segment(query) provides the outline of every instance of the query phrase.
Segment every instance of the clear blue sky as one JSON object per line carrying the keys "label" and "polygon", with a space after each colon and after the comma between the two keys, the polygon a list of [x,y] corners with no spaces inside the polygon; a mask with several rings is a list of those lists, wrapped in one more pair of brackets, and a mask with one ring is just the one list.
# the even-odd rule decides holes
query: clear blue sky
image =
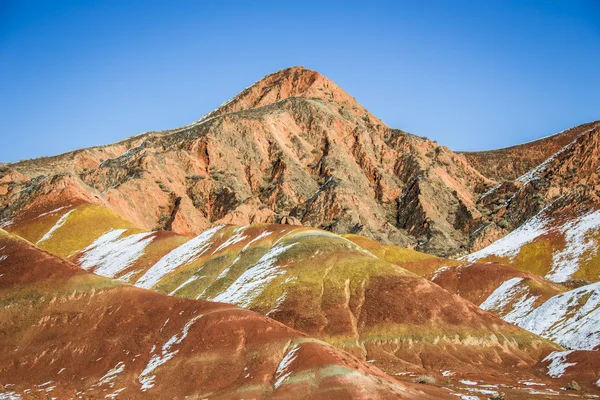
{"label": "clear blue sky", "polygon": [[215,1],[50,1],[0,0],[0,161],[11,161],[63,152],[87,146],[107,144],[144,131],[178,127],[195,120],[268,73],[296,64],[318,70],[341,86],[388,125],[428,137],[457,150],[478,150],[502,147],[544,136],[600,117],[600,1],[567,0],[389,1]]}

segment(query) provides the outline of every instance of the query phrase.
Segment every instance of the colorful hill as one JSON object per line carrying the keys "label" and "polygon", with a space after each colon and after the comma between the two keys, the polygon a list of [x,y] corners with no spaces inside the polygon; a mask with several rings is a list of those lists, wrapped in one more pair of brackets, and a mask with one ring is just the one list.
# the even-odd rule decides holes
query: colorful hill
{"label": "colorful hill", "polygon": [[376,368],[317,340],[312,339],[279,323],[252,312],[229,305],[170,297],[126,285],[121,282],[89,274],[74,265],[39,250],[26,242],[0,230],[0,373],[3,387],[2,398],[203,398],[220,399],[243,398],[338,398],[441,399],[453,398],[439,389],[394,381]]}
{"label": "colorful hill", "polygon": [[[216,226],[191,239],[164,232],[147,232],[124,228],[120,220],[107,217],[111,212],[94,205],[81,206],[14,222],[8,229],[24,232],[35,232],[44,227],[46,239],[38,244],[41,248],[62,253],[88,271],[173,296],[230,303],[261,313],[309,335],[326,341],[365,360],[374,360],[376,365],[390,373],[441,371],[447,369],[466,372],[477,370],[476,365],[495,370],[518,367],[525,372],[557,347],[498,319],[405,269],[381,259],[349,239],[322,230],[290,225]],[[408,250],[403,252],[389,248],[388,254],[412,263],[437,258]],[[99,221],[115,221],[116,225],[94,238],[81,233],[77,226],[100,226]],[[77,242],[80,249],[65,246]],[[44,218],[53,218],[54,226]]]}

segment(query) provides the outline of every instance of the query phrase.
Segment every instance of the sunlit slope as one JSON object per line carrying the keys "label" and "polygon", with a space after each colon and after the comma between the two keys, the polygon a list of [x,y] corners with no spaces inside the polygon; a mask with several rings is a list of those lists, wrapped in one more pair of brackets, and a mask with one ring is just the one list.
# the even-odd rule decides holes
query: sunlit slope
{"label": "sunlit slope", "polygon": [[[496,369],[534,365],[543,355],[557,348],[543,340],[500,320],[407,270],[377,257],[368,250],[343,237],[317,229],[287,225],[216,226],[193,238],[185,238],[165,232],[144,232],[117,224],[94,239],[82,241],[80,251],[70,252],[70,258],[84,269],[173,296],[230,303],[256,311],[350,352],[363,359],[372,359],[387,372],[435,370],[450,367],[457,369],[473,370],[475,363]],[[54,218],[63,222],[50,227],[49,244],[55,235],[66,240],[80,208],[86,209],[94,206],[82,205],[70,213],[61,210]],[[88,224],[93,225],[97,219],[105,218],[101,211],[88,212]],[[407,260],[431,259],[409,250]],[[16,223],[9,228],[17,230],[20,224]],[[35,218],[28,223],[36,225]]]}
{"label": "sunlit slope", "polygon": [[499,264],[470,264],[457,267],[442,267],[431,276],[432,281],[449,291],[456,293],[478,305],[482,308],[500,316],[505,320],[530,331],[548,338],[568,348],[585,350],[600,349],[600,283],[589,284],[573,289],[554,284],[532,274]]}
{"label": "sunlit slope", "polygon": [[600,254],[598,250],[600,246],[600,210],[592,210],[585,212],[548,216],[544,213],[535,216],[517,229],[489,246],[466,257],[468,261],[494,261],[510,265],[518,269],[544,277],[550,281],[562,283],[581,280],[592,282],[600,281]]}
{"label": "sunlit slope", "polygon": [[462,264],[455,260],[437,257],[432,255],[393,245],[384,244],[360,235],[350,234],[342,236],[351,241],[380,259],[402,267],[418,275],[423,276],[435,271],[442,266],[459,265]]}
{"label": "sunlit slope", "polygon": [[76,266],[39,250],[26,242],[0,230],[0,372],[4,392],[0,392],[2,398],[54,397],[59,398],[203,398],[220,399],[243,398],[350,398],[365,399],[371,396],[394,399],[451,398],[447,393],[430,387],[424,392],[391,380],[378,370],[324,343],[305,336],[268,318],[234,306],[165,296],[85,272]]}

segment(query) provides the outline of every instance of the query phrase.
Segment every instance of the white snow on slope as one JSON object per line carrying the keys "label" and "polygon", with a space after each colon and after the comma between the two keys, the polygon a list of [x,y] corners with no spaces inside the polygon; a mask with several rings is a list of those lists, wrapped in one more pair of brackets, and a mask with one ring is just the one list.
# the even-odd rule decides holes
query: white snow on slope
{"label": "white snow on slope", "polygon": [[550,339],[563,346],[571,349],[590,350],[600,345],[600,281],[555,296],[549,299],[522,319],[514,322],[519,326],[529,331]]}
{"label": "white snow on slope", "polygon": [[259,240],[272,234],[273,232],[268,231],[264,231],[246,244],[242,250],[242,251],[246,251],[250,246],[252,244]]}
{"label": "white snow on slope", "polygon": [[74,210],[70,210],[59,218],[59,219],[51,229],[39,240],[38,240],[36,244],[39,244],[49,239],[55,231],[61,227],[66,221],[68,217]]}
{"label": "white snow on slope", "polygon": [[273,386],[275,390],[280,387],[284,382],[287,378],[291,376],[292,372],[289,368],[293,361],[297,358],[297,354],[300,349],[300,345],[296,344],[284,357],[279,364],[276,371],[275,375],[276,381]]}
{"label": "white snow on slope", "polygon": [[[479,307],[483,309],[500,315],[506,321],[512,323],[517,323],[530,313],[537,298],[536,296],[529,296],[529,288],[524,284],[524,278],[517,277],[507,280],[494,291]],[[507,312],[507,307],[512,304]]]}
{"label": "white snow on slope", "polygon": [[[188,334],[191,327],[196,321],[202,317],[202,315],[197,315],[188,321],[183,328],[181,334],[172,336],[162,347],[159,353],[153,354],[146,366],[139,376],[138,380],[142,386],[141,390],[145,392],[153,387],[156,376],[152,374],[155,369],[164,364],[175,356],[180,350],[171,350],[172,346],[181,344]],[[153,346],[151,353],[153,352],[156,346]]]}
{"label": "white snow on slope", "polygon": [[157,263],[147,270],[143,276],[139,278],[135,285],[142,288],[149,289],[155,285],[165,276],[179,267],[193,262],[206,252],[213,243],[211,240],[216,232],[220,230],[224,225],[220,225],[203,232],[203,233],[171,251],[160,259]]}
{"label": "white snow on slope", "polygon": [[139,233],[124,237],[122,236],[126,229],[120,229],[116,230],[112,230],[104,234],[97,239],[83,251],[83,256],[78,260],[83,269],[89,270],[93,268],[93,272],[98,275],[113,278],[131,265],[144,254],[145,249],[155,238],[154,233]]}
{"label": "white snow on slope", "polygon": [[561,283],[568,281],[579,268],[580,264],[585,261],[584,256],[591,257],[597,254],[598,244],[592,235],[600,230],[600,209],[583,215],[558,226],[552,226],[551,222],[541,216],[542,212],[529,220],[512,232],[488,246],[465,257],[469,262],[474,262],[492,255],[512,259],[520,252],[522,247],[544,234],[555,233],[564,236],[566,244],[563,250],[554,252],[552,270],[544,277],[553,282]]}
{"label": "white snow on slope", "polygon": [[192,275],[192,276],[181,284],[169,294],[169,296],[173,296],[178,291],[192,282],[201,278],[205,278],[204,277],[200,277],[196,275]]}
{"label": "white snow on slope", "polygon": [[212,299],[212,301],[229,303],[243,307],[249,306],[255,298],[259,296],[268,284],[278,276],[284,274],[280,266],[275,265],[279,256],[298,243],[293,243],[288,245],[279,244],[274,246],[265,254],[259,260],[255,265],[249,268],[230,286],[224,291]]}
{"label": "white snow on slope", "polygon": [[233,234],[213,251],[212,254],[214,254],[226,248],[247,238],[247,236],[243,235],[243,233],[247,227],[248,226],[242,226],[244,227],[239,227],[234,229]]}
{"label": "white snow on slope", "polygon": [[63,209],[70,207],[70,205],[68,206],[63,206],[44,213],[38,215],[35,219],[40,218],[47,215],[53,214]]}
{"label": "white snow on slope", "polygon": [[554,282],[567,282],[571,277],[579,268],[580,261],[586,252],[591,252],[593,256],[597,251],[595,239],[591,238],[589,234],[600,229],[600,209],[573,220],[569,221],[559,228],[559,231],[565,235],[566,245],[563,250],[553,255],[553,269],[545,277]]}
{"label": "white snow on slope", "polygon": [[227,267],[217,276],[216,280],[224,279],[228,274],[232,267],[241,259],[241,255],[238,255],[231,264]]}
{"label": "white snow on slope", "polygon": [[[98,385],[109,384],[111,384],[114,379],[115,379],[117,375],[124,371],[125,368],[125,364],[121,361],[120,361],[111,369],[99,380]],[[111,388],[113,384],[112,383]]]}
{"label": "white snow on slope", "polygon": [[19,394],[13,391],[9,391],[11,392],[0,392],[0,400],[18,400],[22,399],[22,396]]}
{"label": "white snow on slope", "polygon": [[548,375],[554,378],[558,378],[562,376],[569,366],[577,365],[574,363],[566,363],[566,357],[574,351],[563,351],[561,352],[555,352],[551,353],[543,360],[544,362],[549,361],[550,363],[548,366]]}
{"label": "white snow on slope", "polygon": [[518,228],[507,235],[488,246],[476,252],[470,254],[466,256],[466,260],[473,262],[487,257],[491,255],[495,255],[501,257],[514,257],[520,252],[521,247],[547,232],[547,222],[542,216],[538,214],[526,222]]}
{"label": "white snow on slope", "polygon": [[561,345],[570,349],[591,350],[600,345],[600,282],[584,286],[552,297],[536,308],[534,306],[537,297],[530,294],[529,289],[522,278],[513,278],[506,281],[501,285],[480,305],[482,309],[496,313],[505,320],[531,332],[552,340]]}
{"label": "white snow on slope", "polygon": [[508,280],[502,283],[480,306],[480,308],[490,311],[498,311],[504,308],[507,304],[513,300],[515,296],[519,291],[519,285],[523,280],[523,278],[517,277]]}
{"label": "white snow on slope", "polygon": [[451,267],[449,266],[442,266],[436,270],[430,280],[435,282],[436,279],[443,273],[451,269]]}

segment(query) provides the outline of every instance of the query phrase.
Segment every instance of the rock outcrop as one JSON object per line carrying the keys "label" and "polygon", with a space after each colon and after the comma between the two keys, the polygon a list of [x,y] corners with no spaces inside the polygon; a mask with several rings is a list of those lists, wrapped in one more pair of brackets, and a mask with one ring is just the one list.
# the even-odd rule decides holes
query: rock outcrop
{"label": "rock outcrop", "polygon": [[339,233],[360,233],[384,242],[410,247],[440,255],[466,254],[470,234],[480,217],[476,205],[477,191],[494,184],[471,167],[466,158],[432,141],[389,128],[331,81],[316,72],[296,67],[267,76],[225,104],[194,123],[179,129],[144,134],[113,145],[84,149],[58,156],[20,162],[3,167],[0,188],[1,217],[8,220],[21,210],[68,190],[70,196],[108,207],[141,228],[169,230],[185,235],[195,235],[217,223],[244,224],[286,220]]}

